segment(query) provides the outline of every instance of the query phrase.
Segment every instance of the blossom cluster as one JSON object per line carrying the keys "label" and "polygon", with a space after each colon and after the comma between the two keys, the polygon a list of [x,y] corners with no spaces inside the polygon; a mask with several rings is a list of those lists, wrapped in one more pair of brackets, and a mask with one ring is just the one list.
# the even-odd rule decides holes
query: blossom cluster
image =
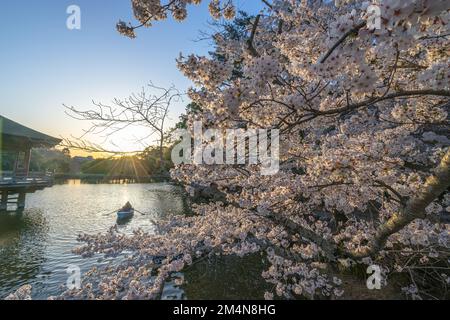
{"label": "blossom cluster", "polygon": [[[123,35],[132,38],[136,38],[135,29],[144,26],[148,27],[152,25],[152,22],[166,19],[170,13],[174,19],[178,21],[182,21],[186,19],[188,14],[187,7],[189,5],[198,5],[203,1],[201,0],[131,0],[134,16],[140,25],[134,27],[121,21],[117,24],[117,31]],[[222,18],[229,19],[235,18],[236,10],[232,0],[210,0],[209,5],[209,11],[212,17],[218,19]]]}

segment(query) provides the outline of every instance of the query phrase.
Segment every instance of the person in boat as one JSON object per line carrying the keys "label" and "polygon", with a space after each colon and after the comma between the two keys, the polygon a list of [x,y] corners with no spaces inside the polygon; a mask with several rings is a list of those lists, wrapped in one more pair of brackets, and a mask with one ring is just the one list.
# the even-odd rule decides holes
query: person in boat
{"label": "person in boat", "polygon": [[133,208],[129,201],[122,207],[121,211],[129,211],[133,209]]}

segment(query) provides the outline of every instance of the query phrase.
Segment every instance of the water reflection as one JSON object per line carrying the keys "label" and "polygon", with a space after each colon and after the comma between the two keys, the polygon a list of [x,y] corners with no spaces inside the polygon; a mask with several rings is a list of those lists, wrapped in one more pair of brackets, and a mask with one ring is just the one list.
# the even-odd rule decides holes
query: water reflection
{"label": "water reflection", "polygon": [[131,221],[133,218],[134,217],[129,217],[127,218],[120,219],[118,218],[117,217],[116,222],[119,228],[120,230],[121,228],[122,227],[127,226]]}
{"label": "water reflection", "polygon": [[70,265],[78,265],[83,273],[104,259],[98,256],[88,259],[72,254],[72,249],[80,245],[76,240],[79,233],[103,233],[116,224],[116,210],[129,200],[134,207],[146,215],[135,214],[133,218],[119,226],[122,233],[131,234],[133,230],[140,228],[151,233],[154,229],[153,221],[171,214],[181,214],[185,211],[183,198],[178,187],[165,183],[124,185],[120,184],[83,184],[73,181],[67,184],[59,185],[27,195],[26,208],[22,214],[12,213],[0,213],[0,299],[27,282],[33,286],[33,298],[44,298],[61,293],[61,287],[67,280],[66,268]]}
{"label": "water reflection", "polygon": [[[185,196],[181,188],[167,183],[139,184],[84,184],[79,181],[72,181],[67,184],[59,185],[28,195],[25,211],[21,214],[0,214],[0,300],[25,283],[33,285],[33,299],[44,299],[50,296],[60,294],[68,276],[66,271],[68,266],[73,265],[80,267],[82,275],[96,265],[108,263],[99,255],[86,259],[72,253],[72,249],[79,245],[76,239],[79,233],[103,233],[117,223],[116,211],[128,200],[137,210],[131,219],[120,222],[119,228],[122,233],[130,234],[136,229],[140,228],[148,232],[154,231],[153,220],[166,219],[173,215],[189,213]],[[261,279],[261,256],[253,256],[245,259],[233,258],[219,258],[197,264],[186,271],[185,276],[187,283],[181,287],[169,282],[163,292],[163,299],[204,299],[213,298],[230,299],[245,298],[262,298],[265,283]]]}
{"label": "water reflection", "polygon": [[2,295],[2,288],[7,288],[16,289],[38,275],[41,269],[41,265],[45,262],[46,258],[45,253],[45,248],[48,238],[49,224],[40,210],[34,210],[31,212],[0,212],[0,298]]}

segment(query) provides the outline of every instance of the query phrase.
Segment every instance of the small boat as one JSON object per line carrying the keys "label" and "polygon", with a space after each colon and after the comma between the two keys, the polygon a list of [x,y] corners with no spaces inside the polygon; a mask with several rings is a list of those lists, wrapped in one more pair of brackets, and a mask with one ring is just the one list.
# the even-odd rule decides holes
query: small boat
{"label": "small boat", "polygon": [[130,208],[132,209],[124,210],[122,209],[117,212],[117,218],[120,220],[128,219],[132,217],[133,217],[134,213],[134,208]]}

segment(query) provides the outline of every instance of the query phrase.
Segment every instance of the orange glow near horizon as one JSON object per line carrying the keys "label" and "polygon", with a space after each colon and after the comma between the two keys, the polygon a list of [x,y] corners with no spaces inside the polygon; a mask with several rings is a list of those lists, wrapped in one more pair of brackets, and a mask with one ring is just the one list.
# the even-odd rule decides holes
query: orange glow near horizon
{"label": "orange glow near horizon", "polygon": [[[73,148],[69,148],[71,157],[87,157],[91,156],[95,159],[114,158],[121,158],[125,157],[134,156],[138,154],[138,152],[122,153],[115,154],[109,153],[95,152],[91,152],[79,149]],[[64,147],[57,146],[56,149],[60,151],[64,149]]]}

